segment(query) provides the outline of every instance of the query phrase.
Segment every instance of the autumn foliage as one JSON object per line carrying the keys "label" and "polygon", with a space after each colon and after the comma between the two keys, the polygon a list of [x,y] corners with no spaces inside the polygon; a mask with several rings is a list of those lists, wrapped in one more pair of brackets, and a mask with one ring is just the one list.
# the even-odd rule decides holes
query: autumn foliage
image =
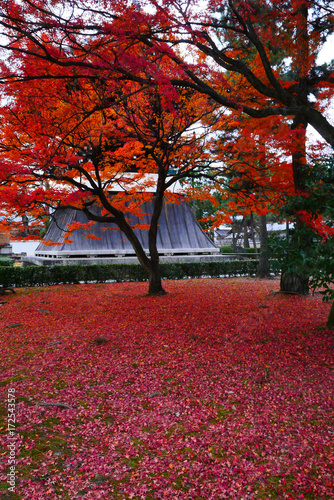
{"label": "autumn foliage", "polygon": [[[333,336],[322,327],[329,308],[318,295],[302,297],[277,294],[280,282],[239,279],[167,281],[168,295],[159,298],[145,296],[146,285],[132,283],[120,284],[72,285],[17,290],[1,307],[0,328],[2,333],[1,364],[2,368],[1,391],[5,401],[8,388],[15,388],[16,404],[17,496],[23,500],[72,499],[79,495],[86,499],[221,499],[265,498],[331,500],[333,488],[333,445],[332,420],[333,396]],[[6,420],[2,420],[1,487],[7,489],[6,467],[7,449]],[[41,403],[62,403],[65,407],[45,406]]]}
{"label": "autumn foliage", "polygon": [[[57,207],[70,207],[76,210],[82,210],[91,221],[115,224],[129,240],[140,262],[150,277],[149,293],[163,293],[158,265],[159,259],[156,244],[159,218],[164,200],[178,202],[179,198],[168,190],[178,181],[190,175],[201,175],[211,166],[210,146],[205,129],[199,134],[189,130],[215,107],[206,96],[198,96],[189,89],[172,89],[168,95],[162,82],[156,81],[144,87],[138,82],[117,80],[110,71],[115,52],[100,39],[96,54],[94,41],[90,40],[94,54],[86,53],[82,64],[90,68],[85,75],[76,75],[76,64],[68,70],[48,59],[41,58],[32,66],[32,59],[24,54],[6,63],[10,69],[15,60],[21,77],[7,85],[5,95],[9,102],[3,105],[1,112],[3,122],[0,177],[3,196],[0,206],[5,214],[30,214],[38,224]],[[150,225],[140,228],[148,230],[149,249],[142,247],[126,214],[130,212],[141,218],[143,201],[153,200]],[[154,57],[146,47],[135,47],[126,55],[139,59],[144,56],[148,64],[151,58],[158,70],[168,73],[173,71],[173,63],[164,56]],[[101,57],[109,64],[104,72],[100,66]],[[25,50],[31,53],[33,49],[30,39]],[[69,235],[77,227],[68,228]],[[50,78],[55,84],[49,85]],[[3,225],[7,224],[8,216]]]}
{"label": "autumn foliage", "polygon": [[[162,290],[157,271],[158,259],[155,242],[162,199],[173,182],[187,177],[196,178],[217,159],[209,142],[189,133],[193,124],[207,120],[213,130],[239,128],[235,145],[224,135],[218,150],[221,160],[231,156],[234,170],[228,186],[237,193],[229,203],[232,210],[265,212],[281,203],[282,194],[292,189],[303,193],[305,181],[307,127],[313,126],[328,145],[334,146],[334,127],[326,117],[333,86],[332,64],[319,65],[316,58],[333,30],[334,12],[332,2],[304,0],[246,2],[242,0],[208,1],[205,10],[194,0],[184,3],[151,0],[144,4],[110,0],[85,4],[75,0],[48,2],[24,1],[3,1],[0,12],[4,56],[1,67],[2,101],[1,159],[2,215],[11,210],[19,214],[30,211],[37,221],[45,215],[46,205],[68,204],[89,214],[93,201],[103,207],[103,215],[118,225],[132,244],[139,260],[152,280],[152,289]],[[148,185],[156,192],[155,207],[150,229],[150,256],[148,260],[124,217],[125,200],[135,195],[145,199]],[[111,202],[106,195],[116,184],[121,184],[123,192]],[[124,172],[130,169],[138,172],[132,183]],[[153,171],[158,175],[153,183],[144,176]],[[239,188],[246,178],[250,182],[246,191]],[[203,176],[211,180],[218,173],[214,170]],[[167,173],[174,168],[178,171],[172,180]],[[197,196],[210,196],[208,188]],[[249,153],[251,162],[245,163],[245,154]],[[280,158],[272,151],[279,147]]]}

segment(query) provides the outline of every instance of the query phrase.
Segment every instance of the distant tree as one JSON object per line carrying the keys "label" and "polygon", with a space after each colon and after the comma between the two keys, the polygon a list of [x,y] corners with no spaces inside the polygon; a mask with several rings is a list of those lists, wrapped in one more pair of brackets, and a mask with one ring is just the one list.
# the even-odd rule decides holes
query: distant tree
{"label": "distant tree", "polygon": [[[218,134],[217,147],[217,154],[225,166],[224,177],[220,185],[223,212],[236,215],[242,216],[245,239],[245,249],[248,242],[248,226],[253,240],[254,249],[256,246],[254,236],[255,232],[254,213],[258,216],[258,230],[261,248],[258,273],[259,277],[265,277],[270,275],[267,244],[267,213],[277,213],[284,202],[287,193],[294,193],[293,173],[291,164],[288,160],[290,152],[294,146],[293,139],[290,135],[288,123],[280,122],[275,116],[260,121],[247,117],[233,115],[233,119],[229,116],[224,118],[215,124]],[[275,129],[275,136],[271,133]],[[215,215],[219,219],[219,212]]]}

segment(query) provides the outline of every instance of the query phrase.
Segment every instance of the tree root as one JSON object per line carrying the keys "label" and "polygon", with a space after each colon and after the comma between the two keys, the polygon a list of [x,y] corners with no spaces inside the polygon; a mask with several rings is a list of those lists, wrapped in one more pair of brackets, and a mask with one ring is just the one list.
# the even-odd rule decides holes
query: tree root
{"label": "tree root", "polygon": [[272,292],[272,295],[282,294],[286,294],[288,295],[292,294],[293,295],[297,295],[301,297],[306,297],[307,295],[302,294],[298,292],[290,291],[281,291],[281,290],[277,292]]}

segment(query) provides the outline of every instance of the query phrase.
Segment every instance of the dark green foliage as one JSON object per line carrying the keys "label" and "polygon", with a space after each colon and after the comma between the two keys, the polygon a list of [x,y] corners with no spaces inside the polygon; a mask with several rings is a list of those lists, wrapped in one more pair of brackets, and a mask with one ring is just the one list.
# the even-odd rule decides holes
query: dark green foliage
{"label": "dark green foliage", "polygon": [[6,257],[0,257],[0,267],[12,267],[14,262],[13,259]]}
{"label": "dark green foliage", "polygon": [[[57,265],[51,267],[45,266],[33,266],[22,268],[6,267],[0,268],[0,285],[5,286],[21,287],[32,286],[46,286],[60,284],[98,282],[114,281],[118,282],[133,281],[147,281],[147,276],[143,268],[138,264],[107,264],[103,265],[67,265],[63,266]],[[257,266],[257,260],[245,260],[240,260],[209,262],[185,263],[164,263],[160,264],[161,273],[162,279],[176,279],[225,276],[231,277],[245,275],[256,276]],[[272,260],[271,263],[273,274],[279,272],[276,260]]]}
{"label": "dark green foliage", "polygon": [[309,252],[306,252],[306,248],[303,244],[304,239],[312,240],[313,232],[305,227],[294,231],[293,238],[288,239],[275,236],[268,237],[268,252],[271,257],[278,259],[281,269],[286,272],[298,274],[309,274],[310,270],[310,265]]}
{"label": "dark green foliage", "polygon": [[245,248],[244,251],[244,253],[252,255],[256,255],[256,252],[254,248]]}
{"label": "dark green foliage", "polygon": [[323,299],[327,301],[334,300],[334,287],[333,289],[334,281],[334,236],[332,236],[323,241],[319,241],[313,252],[311,262],[312,266],[310,282],[310,287],[314,289],[318,288],[322,288]]}
{"label": "dark green foliage", "polygon": [[226,246],[221,246],[220,249],[220,253],[223,254],[232,254],[233,252],[233,246],[231,245],[224,245]]}
{"label": "dark green foliage", "polygon": [[[225,246],[221,246],[220,249],[220,253],[223,254],[231,254],[235,253],[233,250],[233,246],[231,245],[227,245]],[[247,254],[247,256],[255,256],[256,254],[256,252],[254,248],[244,248],[239,252],[238,252],[240,255],[245,254]]]}
{"label": "dark green foliage", "polygon": [[[281,282],[281,289],[285,290],[282,286],[285,276],[291,279],[301,277],[300,284],[307,294],[309,288],[319,289],[323,296],[323,300],[327,301],[334,300],[334,236],[333,232],[334,222],[334,161],[331,157],[322,159],[315,163],[310,170],[305,182],[307,191],[296,196],[287,198],[282,215],[290,217],[295,215],[296,225],[289,240],[272,240],[271,247],[275,256],[278,260],[280,266],[283,271]],[[334,302],[327,321],[327,329],[334,329]]]}
{"label": "dark green foliage", "polygon": [[[286,202],[282,215],[290,217],[299,213],[302,217],[308,216],[310,223],[297,224],[289,239],[271,238],[269,245],[273,256],[278,259],[281,269],[286,273],[297,276],[301,275],[309,280],[308,286],[314,289],[319,288],[323,289],[324,300],[334,300],[334,291],[333,287],[334,281],[334,235],[331,229],[334,225],[334,160],[324,158],[321,162],[314,164],[306,180],[307,192],[298,196],[291,196],[286,198]],[[327,230],[325,224],[322,225],[318,217],[322,217],[327,224]]]}

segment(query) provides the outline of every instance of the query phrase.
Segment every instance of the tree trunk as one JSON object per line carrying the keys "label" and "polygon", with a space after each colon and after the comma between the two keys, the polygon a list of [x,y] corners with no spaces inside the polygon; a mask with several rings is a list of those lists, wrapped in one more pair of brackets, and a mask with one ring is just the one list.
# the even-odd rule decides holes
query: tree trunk
{"label": "tree trunk", "polygon": [[243,224],[244,236],[244,248],[246,249],[250,248],[248,236],[248,231],[247,220],[245,216],[244,218]]}
{"label": "tree trunk", "polygon": [[327,329],[333,330],[334,328],[334,302],[333,300],[329,315],[328,317],[326,327],[327,325]]}
{"label": "tree trunk", "polygon": [[[157,240],[157,232],[158,228],[157,223],[154,222],[154,217],[152,216],[150,229],[149,232],[149,245],[150,257],[149,280],[149,288],[148,295],[162,295],[166,294],[165,290],[163,289],[159,262],[159,255],[156,242]],[[161,207],[158,217],[157,215],[157,219],[158,221],[161,211]]]}
{"label": "tree trunk", "polygon": [[[306,182],[307,173],[306,140],[306,135],[307,121],[303,115],[295,115],[290,130],[294,132],[294,150],[292,154],[292,164],[294,187],[297,194],[303,193],[307,193]],[[307,3],[302,2],[296,11],[301,15],[301,22],[297,32],[300,42],[300,61],[295,70],[295,78],[298,83],[298,97],[303,103],[308,103],[308,96],[307,79],[309,60],[309,46],[307,28],[308,8]],[[299,269],[292,272],[288,272],[283,270],[281,278],[281,291],[296,293],[303,295],[308,295],[309,291],[309,280],[308,271],[304,264],[300,264]],[[312,243],[307,236],[296,237],[296,232],[291,237],[291,244],[307,253]],[[295,230],[301,229],[304,225],[297,213]]]}
{"label": "tree trunk", "polygon": [[259,231],[261,251],[260,254],[259,263],[257,273],[258,277],[262,278],[266,278],[270,276],[270,269],[268,255],[268,238],[267,223],[267,219],[266,214],[260,215],[260,231]]}
{"label": "tree trunk", "polygon": [[[234,228],[235,230],[233,234],[233,253],[237,253],[237,248],[239,239],[242,240],[242,235],[244,227],[244,220],[243,218],[240,224],[239,224],[237,219],[233,218],[233,224],[235,224]],[[241,240],[240,242],[240,246],[242,244]]]}
{"label": "tree trunk", "polygon": [[159,174],[156,192],[153,203],[153,210],[148,236],[148,240],[150,259],[149,284],[149,288],[148,295],[164,295],[166,293],[162,286],[160,269],[159,264],[159,255],[157,247],[158,222],[162,211],[164,194],[165,189],[164,186],[166,175],[164,168],[162,166],[159,170]]}
{"label": "tree trunk", "polygon": [[281,276],[280,285],[280,291],[287,293],[295,293],[301,295],[309,295],[309,277],[299,273],[283,271]]}
{"label": "tree trunk", "polygon": [[235,218],[233,224],[235,223],[233,237],[233,253],[237,253],[237,249],[239,238],[241,239],[242,238],[241,234],[243,230],[243,220],[240,225],[239,225],[237,220]]}
{"label": "tree trunk", "polygon": [[233,253],[236,253],[237,242],[236,238],[235,225],[235,218],[233,214],[232,231],[232,249]]}
{"label": "tree trunk", "polygon": [[255,235],[254,220],[254,216],[253,212],[251,212],[250,217],[250,223],[251,237],[253,244],[254,249],[256,254],[258,254],[258,252],[256,244]]}
{"label": "tree trunk", "polygon": [[149,286],[148,295],[162,295],[166,293],[163,289],[159,265],[159,257],[156,245],[156,234],[157,228],[151,232],[152,224],[152,220],[149,232],[149,236],[150,258],[148,258],[138,239],[133,230],[125,220],[124,216],[121,220],[123,224],[119,224],[120,229],[124,232],[135,251],[140,264],[143,266],[148,275],[149,281]]}
{"label": "tree trunk", "polygon": [[154,264],[152,260],[151,263],[151,268],[149,274],[149,287],[148,294],[151,295],[165,295],[166,291],[163,289],[160,270],[159,262],[155,262]]}
{"label": "tree trunk", "polygon": [[[306,172],[306,125],[296,117],[293,123],[292,129],[299,128],[299,136],[296,136],[296,141],[298,141],[298,147],[292,156],[292,161],[294,184],[296,192],[306,192],[305,182]],[[282,270],[281,281],[280,280],[281,291],[287,293],[297,293],[301,295],[309,295],[309,278],[307,268],[299,266],[299,270],[291,271]],[[295,216],[295,231],[291,238],[290,243],[294,247],[303,249],[306,254],[312,243],[307,235],[300,237],[296,235],[296,231],[301,230],[305,226],[297,213]]]}

